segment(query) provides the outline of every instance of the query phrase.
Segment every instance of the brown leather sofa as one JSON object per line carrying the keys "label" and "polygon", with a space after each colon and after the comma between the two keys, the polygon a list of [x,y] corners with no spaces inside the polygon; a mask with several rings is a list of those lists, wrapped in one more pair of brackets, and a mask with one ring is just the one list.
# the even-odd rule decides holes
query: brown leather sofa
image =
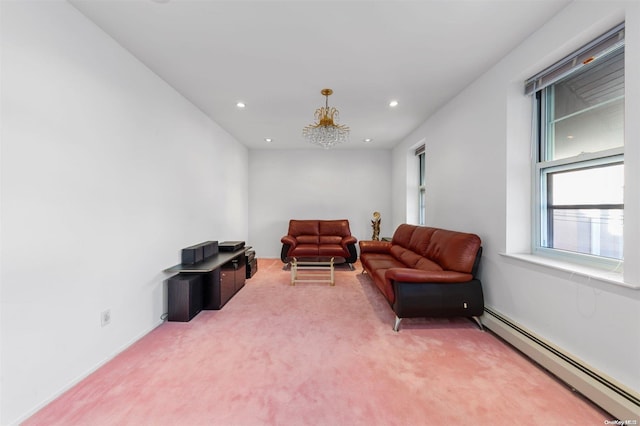
{"label": "brown leather sofa", "polygon": [[363,272],[367,272],[389,303],[396,315],[394,330],[398,332],[401,319],[415,317],[440,317],[463,316],[473,318],[482,330],[479,317],[484,311],[484,302],[481,282],[476,276],[482,252],[481,240],[477,235],[435,228],[403,224],[396,229],[391,241],[360,241],[360,260],[363,266]]}
{"label": "brown leather sofa", "polygon": [[357,239],[351,235],[348,219],[339,220],[290,220],[288,233],[280,239],[282,243],[281,258],[284,263],[289,263],[292,258],[306,258],[329,257],[341,258],[353,269],[352,265],[357,259],[357,252],[356,247]]}

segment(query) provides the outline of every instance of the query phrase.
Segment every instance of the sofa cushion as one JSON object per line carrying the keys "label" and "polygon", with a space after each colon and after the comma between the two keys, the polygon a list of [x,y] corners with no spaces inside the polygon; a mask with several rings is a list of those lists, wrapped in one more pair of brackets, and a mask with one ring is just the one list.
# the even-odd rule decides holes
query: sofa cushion
{"label": "sofa cushion", "polygon": [[291,255],[293,257],[315,257],[319,255],[319,246],[316,244],[299,244],[292,250]]}
{"label": "sofa cushion", "polygon": [[296,240],[298,244],[311,244],[318,245],[319,243],[319,236],[317,235],[311,235],[303,234],[305,235],[300,235],[296,236]]}
{"label": "sofa cushion", "polygon": [[466,273],[471,273],[475,261],[476,255],[481,245],[481,240],[477,235],[452,231],[441,229],[437,229],[431,236],[426,253],[426,257],[438,263],[443,269],[448,270]]}
{"label": "sofa cushion", "polygon": [[414,268],[419,261],[424,258],[422,256],[409,249],[399,246],[392,246],[391,250],[391,254],[398,260],[404,264],[404,267]]}
{"label": "sofa cushion", "polygon": [[394,268],[405,268],[406,266],[402,263],[394,258],[390,256],[381,254],[367,254],[365,262],[368,269],[372,270],[385,269],[383,270]]}
{"label": "sofa cushion", "polygon": [[319,238],[319,243],[323,245],[341,245],[343,237],[335,235],[320,235]]}
{"label": "sofa cushion", "polygon": [[385,274],[388,269],[375,269],[373,273],[374,275],[374,282],[378,288],[389,302],[389,303],[393,303],[395,300],[395,294],[392,286],[389,281],[385,279]]}
{"label": "sofa cushion", "polygon": [[409,243],[416,227],[412,225],[404,224],[400,224],[396,230],[392,238],[392,245],[399,245],[403,247],[409,247]]}
{"label": "sofa cushion", "polygon": [[326,236],[330,235],[343,237],[351,235],[348,220],[345,219],[341,220],[325,220],[319,221],[319,235],[323,235]]}
{"label": "sofa cushion", "polygon": [[344,248],[340,245],[324,244],[320,246],[319,251],[321,251],[321,256],[325,257],[346,257]]}
{"label": "sofa cushion", "polygon": [[415,227],[407,247],[408,248],[421,256],[426,256],[428,246],[431,239],[436,230],[435,228],[425,227]]}
{"label": "sofa cushion", "polygon": [[442,267],[433,261],[429,259],[423,257],[416,263],[415,268],[420,270],[427,271],[442,271],[443,269]]}
{"label": "sofa cushion", "polygon": [[393,237],[390,252],[394,257],[404,263],[407,267],[425,269],[417,266],[421,258],[433,261],[443,269],[467,273],[471,273],[477,252],[481,244],[480,239],[477,235],[441,229],[402,224],[397,229]]}
{"label": "sofa cushion", "polygon": [[296,237],[300,235],[316,235],[316,236],[320,234],[319,227],[319,222],[315,220],[290,220],[289,225],[288,235]]}

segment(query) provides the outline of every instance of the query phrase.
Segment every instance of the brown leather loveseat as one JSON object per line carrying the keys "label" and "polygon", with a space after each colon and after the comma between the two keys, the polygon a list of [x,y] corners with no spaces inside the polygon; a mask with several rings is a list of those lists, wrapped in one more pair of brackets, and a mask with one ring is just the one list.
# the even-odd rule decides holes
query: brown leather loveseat
{"label": "brown leather loveseat", "polygon": [[281,258],[284,263],[290,262],[292,258],[306,258],[329,257],[344,258],[344,262],[350,265],[357,260],[357,253],[355,245],[358,240],[351,235],[348,219],[339,220],[290,220],[288,232],[281,240],[282,244]]}
{"label": "brown leather loveseat", "polygon": [[391,241],[360,241],[360,260],[363,266],[363,272],[367,272],[389,303],[396,315],[394,330],[398,331],[402,319],[414,317],[440,317],[459,316],[472,317],[482,327],[479,317],[484,311],[484,302],[481,282],[476,276],[482,252],[481,241],[478,235],[428,227],[402,224],[396,230]]}

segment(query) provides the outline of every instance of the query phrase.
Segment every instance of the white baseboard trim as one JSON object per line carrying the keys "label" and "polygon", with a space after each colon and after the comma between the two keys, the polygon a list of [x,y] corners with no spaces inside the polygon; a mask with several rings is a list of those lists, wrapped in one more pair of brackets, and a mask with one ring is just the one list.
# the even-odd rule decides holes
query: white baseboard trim
{"label": "white baseboard trim", "polygon": [[32,416],[68,391],[90,375],[109,362],[145,336],[164,323],[164,320],[155,323],[151,328],[141,333],[120,347],[94,366],[85,371],[84,373],[68,382],[68,383],[52,395],[49,396],[26,413],[22,415],[14,422],[10,423],[10,426],[17,426],[28,419]]}
{"label": "white baseboard trim", "polygon": [[483,325],[571,387],[624,424],[640,424],[640,395],[590,366],[505,316],[490,308],[485,307],[485,312],[481,319]]}

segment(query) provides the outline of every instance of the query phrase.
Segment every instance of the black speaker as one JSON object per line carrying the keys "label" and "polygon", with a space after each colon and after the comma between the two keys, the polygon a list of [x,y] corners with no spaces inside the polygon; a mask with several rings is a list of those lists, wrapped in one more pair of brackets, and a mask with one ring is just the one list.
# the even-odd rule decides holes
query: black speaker
{"label": "black speaker", "polygon": [[202,279],[201,275],[197,274],[180,273],[168,279],[168,320],[173,321],[188,322],[198,313],[202,310],[203,304],[202,298],[203,296]]}
{"label": "black speaker", "polygon": [[204,243],[203,244],[203,259],[207,259],[219,253],[218,246],[218,241],[208,241]]}
{"label": "black speaker", "polygon": [[200,262],[204,259],[204,247],[201,243],[193,246],[182,249],[182,254],[181,258],[182,264],[187,264],[191,265]]}
{"label": "black speaker", "polygon": [[182,249],[182,264],[194,264],[200,262],[209,258],[213,256],[219,252],[218,247],[218,241],[208,241]]}

